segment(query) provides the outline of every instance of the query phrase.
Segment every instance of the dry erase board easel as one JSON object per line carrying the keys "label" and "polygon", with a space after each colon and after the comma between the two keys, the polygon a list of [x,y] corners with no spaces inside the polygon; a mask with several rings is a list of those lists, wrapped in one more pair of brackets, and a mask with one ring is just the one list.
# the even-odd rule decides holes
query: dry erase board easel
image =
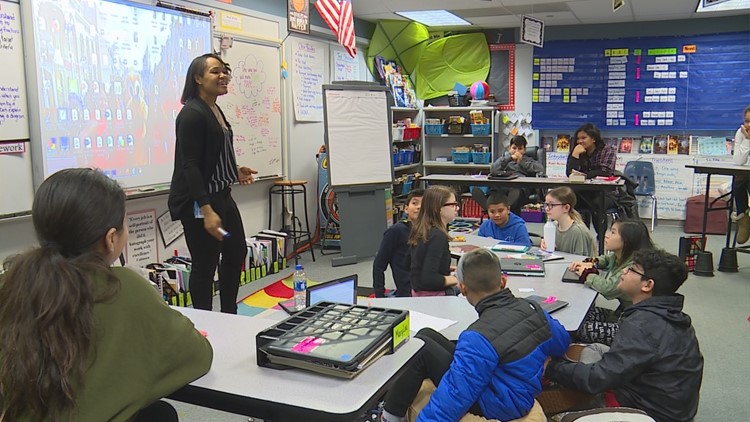
{"label": "dry erase board easel", "polygon": [[[280,54],[278,45],[265,44],[233,38],[231,47],[218,49],[233,71],[228,94],[218,98],[217,102],[222,109],[233,130],[235,151],[238,165],[249,167],[258,171],[256,178],[282,176],[282,113],[283,107],[282,98]],[[215,40],[218,48],[221,40]]]}
{"label": "dry erase board easel", "polygon": [[378,85],[342,85],[323,85],[325,143],[328,160],[329,182],[336,194],[340,219],[341,257],[332,259],[332,266],[346,265],[356,263],[358,258],[373,256],[377,251],[381,236],[386,227],[385,189],[390,187],[393,179],[391,162],[390,117],[386,88]]}
{"label": "dry erase board easel", "polygon": [[[0,216],[30,211],[33,199],[33,182],[31,168],[31,154],[29,140],[29,127],[22,43],[20,8],[19,4],[0,1],[0,27],[3,38],[0,42],[0,60],[3,64],[2,78],[0,78]],[[24,152],[12,152],[23,148]]]}

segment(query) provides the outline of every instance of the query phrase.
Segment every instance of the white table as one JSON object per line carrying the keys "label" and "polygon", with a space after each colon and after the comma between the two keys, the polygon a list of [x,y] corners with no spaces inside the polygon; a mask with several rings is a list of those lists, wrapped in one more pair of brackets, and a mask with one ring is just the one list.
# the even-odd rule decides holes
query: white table
{"label": "white table", "polygon": [[[576,283],[562,283],[562,277],[570,263],[577,261],[581,261],[586,257],[567,253],[555,252],[556,255],[563,256],[562,260],[549,261],[545,262],[545,277],[508,276],[508,286],[516,297],[525,297],[533,295],[537,295],[545,297],[554,296],[559,300],[568,301],[569,305],[551,314],[556,319],[570,332],[577,331],[598,293],[594,290],[582,284]],[[460,235],[466,238],[466,242],[451,242],[450,246],[466,244],[489,248],[497,244],[497,240],[490,238],[467,234],[452,233],[452,235]],[[508,252],[494,252],[501,257],[513,254]],[[534,288],[534,292],[518,291],[522,289]],[[455,319],[445,315],[446,318]]]}
{"label": "white table", "polygon": [[353,421],[364,411],[372,407],[423,345],[421,340],[413,338],[392,354],[383,356],[352,380],[348,380],[326,376],[298,369],[280,370],[258,367],[256,359],[255,334],[279,322],[274,320],[175,307],[175,309],[192,320],[197,329],[206,331],[214,352],[212,366],[207,374],[169,396],[172,399],[210,408],[276,421]]}

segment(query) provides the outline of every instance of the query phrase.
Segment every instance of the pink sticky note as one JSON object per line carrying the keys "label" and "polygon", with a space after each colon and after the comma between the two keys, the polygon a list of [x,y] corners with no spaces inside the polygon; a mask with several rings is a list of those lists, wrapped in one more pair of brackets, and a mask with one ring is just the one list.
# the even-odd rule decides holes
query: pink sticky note
{"label": "pink sticky note", "polygon": [[636,68],[636,80],[639,80],[640,78],[640,68]]}
{"label": "pink sticky note", "polygon": [[306,337],[296,345],[292,347],[292,351],[300,353],[304,353],[306,354],[311,352],[317,348],[321,344],[325,342],[325,340],[321,338],[318,338],[311,336]]}
{"label": "pink sticky note", "polygon": [[640,91],[636,91],[635,96],[635,102],[638,103],[640,102]]}
{"label": "pink sticky note", "polygon": [[635,126],[639,126],[639,114],[635,114],[634,117],[634,124]]}
{"label": "pink sticky note", "polygon": [[526,268],[530,270],[540,270],[542,267],[540,265],[536,264],[528,264],[530,265],[526,265]]}
{"label": "pink sticky note", "polygon": [[545,303],[553,303],[557,301],[557,298],[554,296],[549,296],[542,302]]}
{"label": "pink sticky note", "polygon": [[208,334],[207,331],[203,330],[198,330],[201,335],[205,337],[207,337]]}

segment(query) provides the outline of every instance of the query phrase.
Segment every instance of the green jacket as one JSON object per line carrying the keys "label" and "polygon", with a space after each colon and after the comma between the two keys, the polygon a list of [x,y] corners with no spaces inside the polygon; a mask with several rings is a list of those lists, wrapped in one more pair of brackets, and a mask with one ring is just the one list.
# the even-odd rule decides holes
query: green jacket
{"label": "green jacket", "polygon": [[585,284],[603,295],[607,300],[618,299],[622,308],[632,305],[631,301],[627,300],[617,288],[618,283],[624,269],[632,264],[632,259],[627,260],[621,264],[617,265],[614,253],[606,253],[595,258],[597,263],[596,268],[608,271],[607,275],[603,276],[598,274],[590,274],[586,277]]}
{"label": "green jacket", "polygon": [[[77,415],[72,419],[80,422],[131,421],[140,409],[169,394],[207,373],[212,363],[213,353],[210,343],[194,327],[191,321],[165,304],[154,288],[142,277],[131,270],[117,267],[112,269],[121,284],[119,292],[107,302],[94,304],[95,342],[90,358],[91,364],[77,393]],[[105,280],[103,276],[95,278],[95,286],[102,286]],[[27,417],[21,421],[33,421]]]}

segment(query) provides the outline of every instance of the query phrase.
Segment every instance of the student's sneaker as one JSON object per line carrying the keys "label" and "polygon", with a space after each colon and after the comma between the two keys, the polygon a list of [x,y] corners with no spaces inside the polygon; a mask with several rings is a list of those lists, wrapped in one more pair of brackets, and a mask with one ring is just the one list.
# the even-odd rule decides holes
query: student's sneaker
{"label": "student's sneaker", "polygon": [[380,401],[377,406],[365,412],[362,418],[358,422],[381,422],[381,415],[383,411],[384,401]]}
{"label": "student's sneaker", "polygon": [[748,212],[744,212],[736,221],[738,225],[737,237],[736,238],[739,244],[743,244],[747,242],[750,238],[750,215],[748,215]]}

